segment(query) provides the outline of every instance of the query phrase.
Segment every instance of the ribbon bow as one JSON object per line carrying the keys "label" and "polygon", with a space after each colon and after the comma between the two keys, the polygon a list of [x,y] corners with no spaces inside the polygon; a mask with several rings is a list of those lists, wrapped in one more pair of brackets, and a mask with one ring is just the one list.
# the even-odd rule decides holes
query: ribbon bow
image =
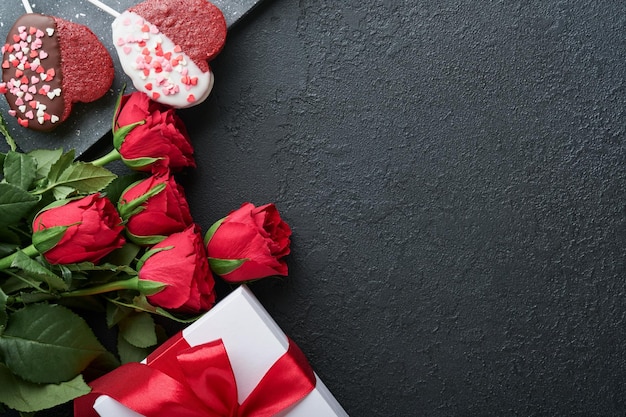
{"label": "ribbon bow", "polygon": [[147,364],[133,363],[125,364],[93,382],[91,393],[75,400],[75,417],[99,417],[92,405],[99,395],[108,395],[129,408],[147,417],[270,417],[300,401],[314,389],[316,381],[314,373],[300,349],[290,339],[288,351],[276,361],[242,404],[238,404],[236,382],[228,355],[221,339],[191,348],[180,333],[155,353],[158,358],[148,357]]}

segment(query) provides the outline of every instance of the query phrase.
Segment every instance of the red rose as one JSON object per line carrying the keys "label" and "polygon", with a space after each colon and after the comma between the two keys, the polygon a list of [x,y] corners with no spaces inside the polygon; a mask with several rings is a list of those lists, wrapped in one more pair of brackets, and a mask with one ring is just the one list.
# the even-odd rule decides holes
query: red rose
{"label": "red rose", "polygon": [[161,172],[168,168],[174,172],[185,167],[195,167],[195,162],[193,156],[193,149],[185,126],[181,119],[177,116],[174,109],[150,100],[147,95],[141,92],[136,92],[123,96],[117,111],[113,130],[115,147],[122,157],[125,164],[134,169],[144,171]]}
{"label": "red rose", "polygon": [[67,264],[87,261],[96,263],[113,250],[122,246],[125,241],[121,234],[123,230],[122,221],[113,204],[106,198],[99,194],[93,194],[80,199],[61,201],[55,203],[42,210],[33,221],[33,243],[47,261],[53,264]]}
{"label": "red rose", "polygon": [[118,208],[126,222],[126,232],[134,242],[148,245],[157,243],[173,233],[180,232],[193,223],[188,204],[186,200],[183,188],[176,182],[173,176],[166,174],[151,177],[133,184],[124,191],[118,204]]}
{"label": "red rose", "polygon": [[183,313],[197,313],[209,310],[215,302],[214,281],[210,272],[200,231],[197,225],[192,225],[183,231],[171,235],[153,247],[141,260],[138,274],[140,279],[164,283],[166,288],[155,294],[147,297],[149,302],[154,305]]}
{"label": "red rose", "polygon": [[281,218],[274,204],[269,204],[257,207],[250,203],[244,203],[239,209],[232,212],[226,217],[212,226],[205,237],[211,270],[229,282],[243,282],[276,275],[287,275],[288,267],[282,258],[290,253],[290,241],[291,229]]}

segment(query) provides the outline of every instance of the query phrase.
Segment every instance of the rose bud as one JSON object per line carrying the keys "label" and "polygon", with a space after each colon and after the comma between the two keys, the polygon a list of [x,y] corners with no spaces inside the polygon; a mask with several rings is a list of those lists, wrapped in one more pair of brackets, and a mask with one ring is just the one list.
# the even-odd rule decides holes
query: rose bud
{"label": "rose bud", "polygon": [[112,203],[101,195],[97,193],[78,199],[58,201],[48,206],[38,213],[33,222],[33,244],[50,264],[65,264],[82,262],[86,261],[96,263],[111,252],[124,244],[122,220]]}
{"label": "rose bud", "polygon": [[177,116],[174,109],[150,100],[146,94],[139,92],[134,92],[127,95],[122,96],[116,112],[113,129],[115,149],[121,154],[122,159],[126,165],[133,169],[142,171],[161,172],[167,169],[177,171],[187,167],[195,167],[195,162],[193,156],[193,149],[185,126],[181,119]]}
{"label": "rose bud", "polygon": [[214,281],[210,272],[202,239],[198,225],[193,224],[183,231],[171,235],[151,248],[139,261],[138,275],[140,279],[163,283],[167,285],[162,291],[147,297],[148,301],[153,305],[178,312],[192,314],[209,310],[215,302]]}
{"label": "rose bud", "polygon": [[174,177],[169,174],[163,175],[154,175],[144,180],[134,183],[123,192],[118,205],[119,212],[126,223],[126,233],[133,242],[142,245],[151,245],[159,242],[173,233],[180,232],[193,223],[188,204],[185,196],[183,187],[176,183]]}
{"label": "rose bud", "polygon": [[210,228],[205,237],[210,266],[213,272],[229,282],[244,282],[277,275],[287,276],[288,266],[282,258],[290,253],[290,241],[291,229],[281,218],[274,204],[267,204],[256,208],[252,203],[244,203],[240,208],[232,212],[226,217],[217,222]]}

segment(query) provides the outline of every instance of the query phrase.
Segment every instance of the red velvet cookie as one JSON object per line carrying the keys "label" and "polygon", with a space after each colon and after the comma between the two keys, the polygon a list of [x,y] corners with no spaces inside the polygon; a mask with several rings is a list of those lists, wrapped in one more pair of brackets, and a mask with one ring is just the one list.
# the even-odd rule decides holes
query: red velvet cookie
{"label": "red velvet cookie", "polygon": [[124,11],[112,24],[112,36],[123,70],[131,79],[136,89],[145,93],[153,100],[178,108],[189,107],[200,103],[208,97],[213,85],[213,76],[208,63],[223,49],[227,31],[226,22],[221,10],[206,0],[147,0]]}
{"label": "red velvet cookie", "polygon": [[114,76],[114,68],[110,54],[92,31],[85,26],[67,21],[57,17],[32,13],[20,17],[9,31],[6,42],[2,48],[2,83],[0,83],[0,92],[4,94],[10,106],[10,114],[18,119],[18,123],[22,126],[42,131],[52,130],[70,116],[73,104],[77,102],[92,102],[103,96],[111,87]]}
{"label": "red velvet cookie", "polygon": [[128,11],[136,13],[159,28],[161,32],[176,44],[205,72],[209,70],[208,61],[217,56],[224,46],[227,32],[227,27],[225,19],[220,9],[206,0],[148,0],[127,9]]}

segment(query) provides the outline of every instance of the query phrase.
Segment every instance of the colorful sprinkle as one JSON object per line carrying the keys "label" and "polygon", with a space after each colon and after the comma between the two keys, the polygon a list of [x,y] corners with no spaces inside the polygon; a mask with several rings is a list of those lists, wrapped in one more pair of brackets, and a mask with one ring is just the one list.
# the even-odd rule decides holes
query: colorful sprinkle
{"label": "colorful sprinkle", "polygon": [[[1,65],[4,71],[5,77],[10,78],[6,83],[0,83],[0,93],[6,94],[13,107],[7,114],[16,117],[20,126],[29,127],[29,121],[43,124],[47,121],[60,120],[60,116],[47,113],[48,106],[40,101],[38,95],[46,97],[51,100],[61,96],[61,88],[52,88],[48,82],[55,80],[57,74],[54,68],[47,68],[42,65],[42,60],[46,60],[50,56],[42,39],[47,34],[53,36],[56,28],[50,27],[42,30],[32,26],[17,26],[17,33],[12,34],[8,39],[13,39],[13,43],[8,42],[1,48],[5,58]],[[54,40],[51,45],[57,45]],[[59,85],[58,81],[55,85]]]}
{"label": "colorful sprinkle", "polygon": [[212,75],[210,71],[204,72],[191,60],[184,55],[181,46],[176,44],[159,31],[158,27],[134,13],[126,11],[113,24],[113,37],[123,69],[131,78],[136,88],[145,92],[154,100],[177,107],[187,107],[191,104],[196,104],[207,96],[212,86]]}

